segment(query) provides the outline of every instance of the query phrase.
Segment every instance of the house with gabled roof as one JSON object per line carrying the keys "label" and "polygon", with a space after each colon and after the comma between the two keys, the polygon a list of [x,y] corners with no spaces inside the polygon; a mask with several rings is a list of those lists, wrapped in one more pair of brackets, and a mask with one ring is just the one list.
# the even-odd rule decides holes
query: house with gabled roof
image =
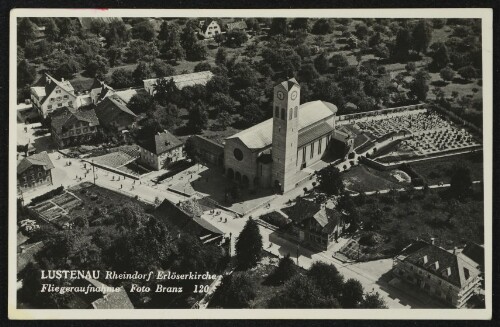
{"label": "house with gabled roof", "polygon": [[143,138],[137,140],[137,143],[140,147],[140,156],[139,161],[145,165],[154,169],[155,170],[159,170],[165,168],[170,164],[183,158],[183,142],[176,138],[173,134],[166,130],[162,132],[146,134]]}
{"label": "house with gabled roof", "polygon": [[198,216],[183,209],[179,204],[175,204],[165,199],[155,210],[153,214],[156,217],[165,224],[167,228],[171,227],[183,232],[196,236],[203,244],[218,244],[224,239],[224,233],[205,219]]}
{"label": "house with gabled roof", "polygon": [[411,244],[403,250],[399,255],[394,258],[394,262],[393,273],[407,284],[416,290],[429,296],[440,300],[450,306],[459,308],[463,307],[472,296],[479,291],[481,280],[479,265],[464,254],[459,252],[455,249],[449,251],[434,244],[419,240]]}
{"label": "house with gabled roof", "polygon": [[208,18],[200,22],[200,24],[199,35],[206,39],[211,38],[212,38],[216,35],[221,33],[221,27],[217,21],[213,19]]}
{"label": "house with gabled roof", "polygon": [[244,31],[248,28],[246,22],[242,19],[234,22],[226,23],[225,26],[226,31],[231,31],[235,30]]}
{"label": "house with gabled roof", "polygon": [[97,137],[100,124],[95,112],[94,109],[76,109],[64,108],[61,111],[54,114],[51,120],[51,134],[54,141],[60,149],[61,148],[93,142]]}
{"label": "house with gabled roof", "polygon": [[137,120],[137,115],[128,108],[124,100],[115,94],[113,95],[106,97],[101,101],[97,105],[95,111],[100,123],[103,128],[108,128],[117,129],[118,131],[122,131],[131,127],[134,126]]}
{"label": "house with gabled roof", "polygon": [[62,79],[59,81],[46,73],[30,88],[30,97],[34,107],[43,118],[45,118],[56,109],[64,107],[75,107],[76,95],[73,87],[69,81]]}
{"label": "house with gabled roof", "polygon": [[338,237],[342,234],[347,226],[346,222],[345,215],[334,209],[332,203],[321,204],[314,202],[316,201],[299,198],[292,207],[281,209],[292,222],[292,232],[298,236],[301,242],[309,245],[314,248],[318,248],[322,250],[326,250],[337,241]]}
{"label": "house with gabled roof", "polygon": [[90,290],[87,292],[74,292],[73,295],[66,304],[67,307],[71,309],[134,309],[134,306],[129,297],[124,287],[122,286],[109,286],[95,279],[89,278],[83,279],[75,279],[72,286],[81,287]]}
{"label": "house with gabled roof", "polygon": [[53,184],[51,170],[55,167],[46,151],[23,158],[19,161],[17,167],[17,180],[18,190],[24,192],[43,186]]}

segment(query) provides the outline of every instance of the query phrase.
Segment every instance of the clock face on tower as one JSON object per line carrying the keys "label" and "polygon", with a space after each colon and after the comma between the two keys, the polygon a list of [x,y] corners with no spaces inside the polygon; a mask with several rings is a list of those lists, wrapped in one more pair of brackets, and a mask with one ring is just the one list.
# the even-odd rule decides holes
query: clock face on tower
{"label": "clock face on tower", "polygon": [[294,100],[297,98],[297,91],[293,91],[291,95],[291,99]]}
{"label": "clock face on tower", "polygon": [[284,93],[280,91],[278,91],[277,94],[278,99],[283,100],[284,98]]}

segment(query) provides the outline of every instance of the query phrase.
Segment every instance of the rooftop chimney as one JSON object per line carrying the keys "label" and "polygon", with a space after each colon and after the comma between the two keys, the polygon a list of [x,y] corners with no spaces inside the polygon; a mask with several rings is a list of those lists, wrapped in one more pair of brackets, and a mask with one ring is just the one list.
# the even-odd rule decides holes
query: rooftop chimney
{"label": "rooftop chimney", "polygon": [[428,259],[427,255],[424,255],[423,258],[423,263],[426,264],[428,263]]}
{"label": "rooftop chimney", "polygon": [[435,270],[438,270],[439,268],[439,263],[437,260],[434,265],[435,265]]}
{"label": "rooftop chimney", "polygon": [[61,81],[64,82],[64,78],[61,78]]}
{"label": "rooftop chimney", "polygon": [[446,276],[450,276],[451,274],[451,269],[449,266],[446,271]]}
{"label": "rooftop chimney", "polygon": [[431,244],[434,245],[435,245],[435,238],[431,238],[430,241],[431,239]]}
{"label": "rooftop chimney", "polygon": [[453,251],[453,255],[454,253],[456,256],[457,252],[457,247],[454,247]]}

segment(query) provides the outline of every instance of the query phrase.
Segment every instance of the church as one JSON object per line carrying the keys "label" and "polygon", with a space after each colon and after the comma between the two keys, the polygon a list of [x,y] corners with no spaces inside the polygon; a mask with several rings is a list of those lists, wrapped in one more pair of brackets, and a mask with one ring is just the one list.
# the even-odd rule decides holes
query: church
{"label": "church", "polygon": [[273,117],[227,138],[224,147],[224,161],[225,173],[228,178],[242,184],[244,187],[263,188],[272,188],[277,192],[284,193],[298,186],[300,182],[309,177],[314,171],[308,168],[324,157],[328,152],[330,141],[343,142],[348,148],[352,148],[352,140],[346,134],[335,130],[335,116],[338,108],[330,103],[322,101],[314,101],[300,104],[300,84],[293,78],[274,86]]}

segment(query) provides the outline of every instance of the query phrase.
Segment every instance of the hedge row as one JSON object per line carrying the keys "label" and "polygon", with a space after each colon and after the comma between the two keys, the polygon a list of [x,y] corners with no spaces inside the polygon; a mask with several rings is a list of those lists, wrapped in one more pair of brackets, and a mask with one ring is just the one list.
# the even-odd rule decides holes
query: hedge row
{"label": "hedge row", "polygon": [[420,174],[413,169],[409,164],[405,163],[398,168],[408,174],[411,178],[411,181],[412,185],[417,186],[424,186],[426,183],[426,179]]}
{"label": "hedge row", "polygon": [[51,198],[58,195],[62,194],[64,190],[64,187],[62,186],[59,187],[53,190],[47,192],[39,196],[35,197],[31,200],[30,205],[33,205],[42,202]]}
{"label": "hedge row", "polygon": [[279,228],[283,228],[289,224],[289,220],[277,212],[274,211],[261,216],[260,219],[266,222]]}

